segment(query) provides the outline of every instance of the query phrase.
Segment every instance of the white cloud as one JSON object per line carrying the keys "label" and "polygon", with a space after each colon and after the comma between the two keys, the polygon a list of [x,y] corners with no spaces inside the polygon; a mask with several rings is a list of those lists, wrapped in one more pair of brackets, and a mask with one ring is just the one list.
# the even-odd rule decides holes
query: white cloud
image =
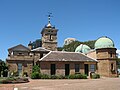
{"label": "white cloud", "polygon": [[116,53],[117,53],[119,58],[120,58],[120,50],[117,50]]}

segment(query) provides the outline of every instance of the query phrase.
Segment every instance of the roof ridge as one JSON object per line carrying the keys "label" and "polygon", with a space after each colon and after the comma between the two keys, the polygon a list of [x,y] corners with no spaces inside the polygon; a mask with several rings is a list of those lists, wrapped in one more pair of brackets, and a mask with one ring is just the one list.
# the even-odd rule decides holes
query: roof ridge
{"label": "roof ridge", "polygon": [[[93,59],[92,58],[87,56],[87,55],[80,53],[76,52],[78,53],[74,52],[68,52],[54,51],[50,51],[50,52],[40,59],[38,60],[40,61],[92,61],[97,62],[97,60]],[[75,55],[75,56],[74,57],[74,55]],[[64,60],[64,59],[65,59],[66,60]]]}
{"label": "roof ridge", "polygon": [[72,52],[60,51],[50,51],[53,52],[64,53],[81,53],[79,52]]}
{"label": "roof ridge", "polygon": [[41,60],[43,59],[49,55],[52,51],[49,52],[49,53],[44,56],[40,59],[39,60],[39,61],[43,61]]}
{"label": "roof ridge", "polygon": [[38,47],[31,50],[32,51],[39,49],[43,49],[47,51],[51,51],[47,49],[46,49],[43,47]]}
{"label": "roof ridge", "polygon": [[30,50],[30,49],[22,44],[17,44],[19,45],[16,45],[8,49],[9,50],[13,49],[19,46],[21,46],[29,50]]}

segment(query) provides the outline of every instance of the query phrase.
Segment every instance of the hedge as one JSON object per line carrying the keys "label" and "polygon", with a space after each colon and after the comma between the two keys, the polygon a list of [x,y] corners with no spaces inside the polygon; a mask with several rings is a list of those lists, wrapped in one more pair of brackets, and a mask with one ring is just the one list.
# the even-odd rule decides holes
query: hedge
{"label": "hedge", "polygon": [[83,74],[74,74],[66,76],[60,75],[52,75],[42,74],[38,72],[34,72],[33,74],[32,72],[31,78],[34,79],[87,79],[87,75]]}

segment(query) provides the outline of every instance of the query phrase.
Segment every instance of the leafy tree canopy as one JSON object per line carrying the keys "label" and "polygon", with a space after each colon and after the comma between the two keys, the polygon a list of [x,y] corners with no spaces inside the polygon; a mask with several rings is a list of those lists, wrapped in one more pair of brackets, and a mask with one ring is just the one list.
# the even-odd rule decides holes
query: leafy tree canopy
{"label": "leafy tree canopy", "polygon": [[5,62],[0,59],[0,77],[2,75],[6,77],[6,75],[7,77],[8,67]]}
{"label": "leafy tree canopy", "polygon": [[40,67],[38,65],[34,65],[36,66],[33,66],[32,73],[36,72],[40,72]]}
{"label": "leafy tree canopy", "polygon": [[117,65],[120,70],[120,58],[117,58]]}
{"label": "leafy tree canopy", "polygon": [[72,52],[74,52],[78,45],[79,47],[80,44],[84,44],[87,45],[92,49],[94,49],[94,45],[96,40],[92,40],[90,41],[81,42],[79,41],[75,41],[69,44],[70,45],[65,45],[62,47],[58,47],[58,51],[63,51],[61,50]]}

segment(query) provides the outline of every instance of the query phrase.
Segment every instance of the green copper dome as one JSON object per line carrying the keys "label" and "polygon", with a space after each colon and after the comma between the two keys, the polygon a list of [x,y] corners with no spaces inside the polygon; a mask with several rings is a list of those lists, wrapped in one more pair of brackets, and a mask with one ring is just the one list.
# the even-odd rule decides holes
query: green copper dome
{"label": "green copper dome", "polygon": [[102,37],[98,39],[95,43],[95,49],[104,48],[114,48],[114,43],[110,38],[106,37]]}
{"label": "green copper dome", "polygon": [[75,52],[80,52],[85,54],[89,52],[91,50],[89,46],[81,44],[82,45],[80,45],[76,48]]}

